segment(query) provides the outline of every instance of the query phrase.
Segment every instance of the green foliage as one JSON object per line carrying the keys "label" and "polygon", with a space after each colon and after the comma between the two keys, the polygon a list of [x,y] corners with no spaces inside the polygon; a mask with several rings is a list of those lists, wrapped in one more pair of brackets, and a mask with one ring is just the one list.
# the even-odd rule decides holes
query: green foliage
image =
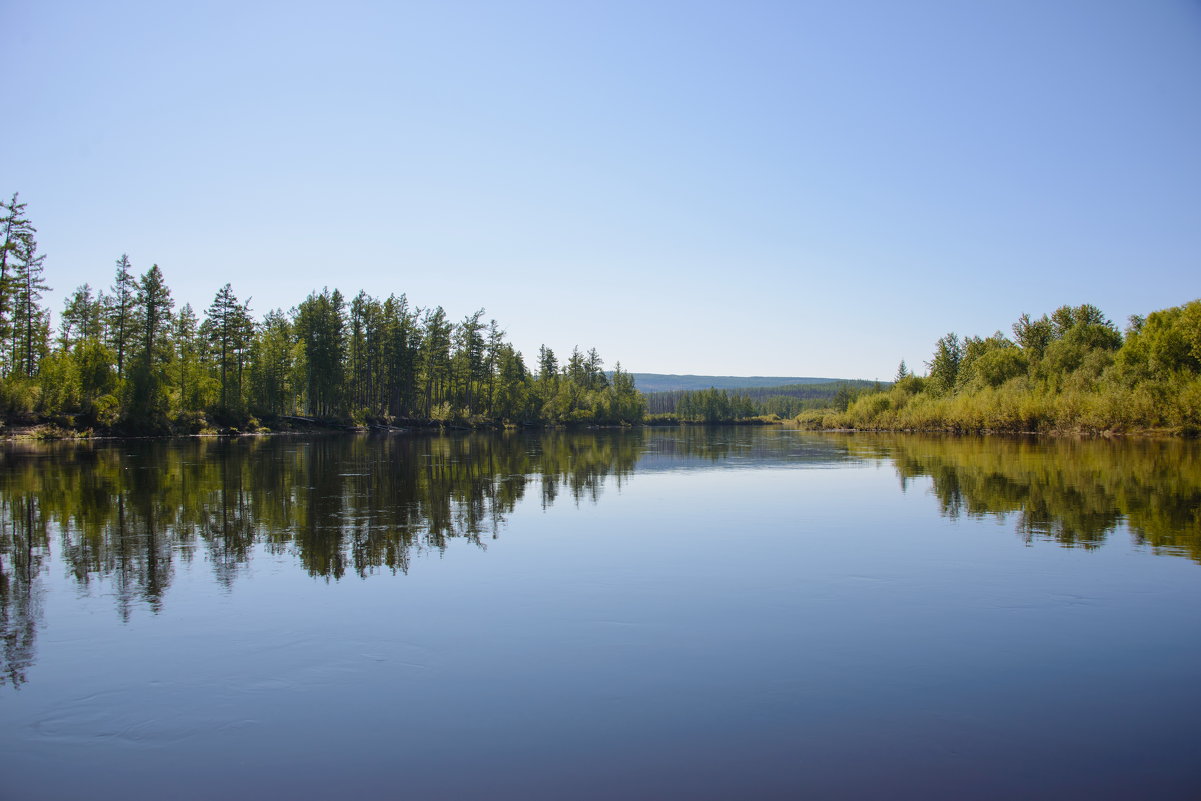
{"label": "green foliage", "polygon": [[139,279],[133,314],[135,357],[130,379],[125,386],[125,397],[123,401],[123,423],[128,429],[141,433],[164,433],[169,431],[170,387],[167,367],[173,356],[173,347],[170,337],[173,320],[173,302],[159,266],[155,264]]}
{"label": "green foliage", "polygon": [[228,282],[217,293],[207,312],[205,321],[199,330],[210,348],[211,359],[215,364],[219,385],[219,410],[223,416],[240,416],[244,407],[243,381],[247,358],[254,332],[254,326],[248,305],[240,304]]}
{"label": "green foliage", "polygon": [[1046,315],[1036,320],[1024,313],[1012,327],[1017,343],[1031,360],[1039,360],[1054,337],[1055,329],[1051,321]]}
{"label": "green foliage", "polygon": [[1131,326],[1125,345],[1118,357],[1119,366],[1130,378],[1150,378],[1167,379],[1179,373],[1201,373],[1201,299],[1180,306],[1154,312]]}
{"label": "green foliage", "polygon": [[999,386],[1008,380],[1020,375],[1025,375],[1028,369],[1028,358],[1016,344],[1003,336],[999,331],[989,338],[969,337],[964,341],[963,354],[957,377],[957,385],[961,388],[966,387]]}
{"label": "green foliage", "polygon": [[18,376],[6,378],[0,378],[0,413],[5,421],[11,422],[16,421],[26,422],[31,420],[39,394],[39,388],[35,381]]}
{"label": "green foliage", "polygon": [[[79,286],[66,302],[55,347],[49,347],[49,315],[31,306],[42,283],[16,270],[32,253],[32,231],[15,199],[4,207],[8,238],[0,253],[5,278],[0,306],[6,336],[0,344],[0,412],[5,420],[26,420],[35,415],[73,427],[96,426],[143,434],[210,430],[208,421],[230,429],[255,430],[258,416],[270,421],[299,415],[365,424],[411,421],[474,425],[529,424],[628,424],[642,421],[647,403],[620,365],[610,381],[598,351],[576,349],[562,371],[550,348],[541,349],[538,375],[531,374],[494,319],[485,324],[483,308],[453,324],[440,306],[426,311],[412,309],[403,295],[381,301],[361,292],[348,304],[337,289],[313,293],[289,313],[272,310],[257,325],[229,283],[219,289],[201,322],[188,304],[175,313],[171,294],[157,264],[135,281],[127,255],[120,257],[111,294],[93,295],[89,285]],[[25,299],[18,303],[14,276],[25,278]]]}
{"label": "green foliage", "polygon": [[85,283],[74,291],[65,302],[60,322],[60,335],[59,346],[69,351],[80,342],[90,339],[98,338],[102,333],[103,296],[93,296],[90,285]]}
{"label": "green foliage", "polygon": [[704,390],[683,392],[676,406],[676,413],[681,420],[692,422],[717,423],[744,420],[756,416],[759,412],[752,400],[746,394],[732,394],[727,390],[712,388]]}
{"label": "green foliage", "polygon": [[256,414],[271,417],[294,413],[293,401],[294,391],[293,386],[294,362],[297,356],[292,323],[279,309],[268,312],[251,343],[249,355],[250,390],[250,407]]}
{"label": "green foliage", "polygon": [[960,344],[953,334],[938,342],[928,378],[906,377],[884,392],[858,399],[844,411],[810,412],[797,418],[805,427],[905,430],[1044,432],[1121,432],[1151,429],[1184,432],[1201,429],[1201,300],[1134,319],[1125,338],[1094,305],[1065,306],[1035,321],[1024,314],[1013,327],[1016,343],[997,333],[987,338],[969,337]]}
{"label": "green foliage", "polygon": [[37,412],[46,419],[57,419],[70,412],[78,410],[81,405],[82,388],[80,374],[75,357],[68,351],[58,351],[41,360],[40,391],[37,401]]}
{"label": "green foliage", "polygon": [[115,394],[118,390],[118,380],[114,366],[115,354],[97,338],[89,338],[78,344],[73,354],[79,380],[79,411],[91,424],[110,425],[113,421],[111,415],[116,403]]}
{"label": "green foliage", "polygon": [[29,379],[36,373],[36,363],[45,351],[44,343],[36,340],[45,328],[48,337],[48,321],[38,303],[42,291],[47,289],[42,278],[44,256],[37,255],[36,231],[26,214],[27,204],[20,202],[15,192],[9,202],[0,202],[0,309],[0,376],[22,375]]}
{"label": "green foliage", "polygon": [[319,417],[337,417],[345,414],[345,377],[346,323],[344,298],[338,290],[331,292],[326,288],[319,294],[313,293],[297,308],[294,323],[300,353],[296,363],[301,375],[301,385],[304,391],[301,406],[307,413]]}
{"label": "green foliage", "polygon": [[116,262],[116,271],[114,281],[104,309],[107,326],[108,343],[116,355],[116,364],[118,376],[123,378],[126,374],[126,358],[130,350],[134,327],[133,320],[137,287],[128,255],[123,254]]}
{"label": "green foliage", "polygon": [[931,361],[927,363],[930,391],[939,394],[945,394],[950,392],[955,388],[963,356],[963,348],[957,335],[952,331],[937,341],[935,351]]}

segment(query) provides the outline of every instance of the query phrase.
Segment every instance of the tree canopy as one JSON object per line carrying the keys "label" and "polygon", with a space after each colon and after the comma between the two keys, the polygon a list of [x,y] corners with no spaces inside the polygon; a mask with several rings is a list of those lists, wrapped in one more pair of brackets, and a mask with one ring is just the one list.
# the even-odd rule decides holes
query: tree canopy
{"label": "tree canopy", "polygon": [[163,272],[156,263],[139,276],[128,254],[119,256],[110,290],[96,292],[86,283],[67,295],[56,338],[51,336],[50,312],[42,305],[44,256],[40,256],[24,203],[15,196],[0,205],[0,413],[5,420],[46,420],[74,428],[97,427],[143,433],[190,432],[213,426],[245,428],[301,417],[341,423],[426,422],[457,425],[635,423],[642,420],[646,404],[629,374],[619,369],[610,381],[597,349],[575,350],[562,368],[550,348],[542,346],[536,372],[528,369],[521,353],[506,341],[504,329],[481,308],[455,323],[441,306],[415,308],[403,293],[377,299],[362,291],[350,298],[334,287],[312,292],[289,311],[274,308],[255,320],[249,301],[240,300],[230,282],[218,288],[201,318],[187,303],[177,311]]}

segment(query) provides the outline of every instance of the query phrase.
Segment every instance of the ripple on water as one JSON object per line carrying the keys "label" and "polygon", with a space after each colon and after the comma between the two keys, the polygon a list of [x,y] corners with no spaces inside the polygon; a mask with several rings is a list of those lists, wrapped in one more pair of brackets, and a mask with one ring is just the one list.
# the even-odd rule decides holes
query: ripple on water
{"label": "ripple on water", "polygon": [[131,747],[154,748],[177,744],[190,738],[252,727],[258,722],[247,717],[231,697],[214,696],[199,709],[195,700],[202,689],[168,685],[157,685],[143,688],[128,688],[71,699],[57,704],[30,725],[33,740],[62,746],[87,745],[100,741]]}

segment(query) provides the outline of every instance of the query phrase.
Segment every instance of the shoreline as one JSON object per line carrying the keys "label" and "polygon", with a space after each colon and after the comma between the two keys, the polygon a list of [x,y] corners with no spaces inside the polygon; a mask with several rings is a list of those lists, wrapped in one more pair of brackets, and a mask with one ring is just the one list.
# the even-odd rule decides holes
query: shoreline
{"label": "shoreline", "polygon": [[719,428],[757,426],[777,426],[810,433],[835,434],[913,434],[958,437],[1018,437],[1104,439],[1198,439],[1198,432],[1179,428],[1143,428],[1116,430],[1051,429],[1039,431],[1024,431],[988,428],[972,430],[946,428],[906,429],[870,428],[809,428],[790,420],[752,420],[709,422],[675,421],[670,423],[646,422],[631,424],[565,424],[521,425],[508,424],[464,425],[441,425],[434,422],[412,421],[403,426],[375,424],[363,425],[312,423],[304,427],[288,428],[259,428],[250,432],[233,428],[207,430],[193,433],[134,434],[64,429],[49,423],[7,426],[0,431],[0,442],[62,442],[189,439],[196,438],[232,439],[257,437],[356,434],[444,434],[450,432],[554,431],[685,428],[710,427]]}

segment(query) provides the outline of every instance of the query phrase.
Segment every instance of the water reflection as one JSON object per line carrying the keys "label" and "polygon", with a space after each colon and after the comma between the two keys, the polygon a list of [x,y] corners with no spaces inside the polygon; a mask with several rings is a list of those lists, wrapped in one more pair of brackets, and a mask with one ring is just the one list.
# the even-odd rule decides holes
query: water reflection
{"label": "water reflection", "polygon": [[1024,540],[1045,539],[1072,546],[1096,547],[1123,525],[1157,552],[1201,559],[1201,447],[1181,441],[1033,440],[915,436],[818,435],[779,429],[690,429],[489,434],[352,436],[6,446],[0,453],[0,634],[3,638],[1,682],[17,686],[26,680],[41,614],[41,578],[49,568],[52,543],[60,562],[82,589],[102,581],[124,620],[139,606],[159,611],[179,566],[200,557],[210,564],[217,582],[229,589],[249,567],[255,549],[293,556],[309,575],[333,579],[382,571],[405,573],[417,552],[445,549],[453,538],[481,545],[498,535],[508,516],[532,488],[543,508],[561,499],[595,503],[606,485],[620,486],[635,471],[791,466],[824,467],[870,462],[892,464],[906,488],[919,477],[929,477],[943,516],[1012,516]]}
{"label": "water reflection", "polygon": [[848,448],[892,461],[904,489],[913,478],[930,476],[941,513],[948,518],[992,516],[1015,519],[1016,532],[1027,542],[1046,540],[1072,547],[1096,548],[1120,528],[1126,528],[1139,544],[1150,546],[1157,553],[1187,556],[1201,563],[1201,450],[1195,442],[1175,440],[1033,439],[896,435],[865,440],[847,437]]}
{"label": "water reflection", "polygon": [[0,686],[6,683],[16,686],[26,681],[28,669],[33,665],[36,631],[41,619],[40,578],[49,555],[49,534],[35,498],[26,497],[16,498],[0,497],[0,634],[3,649],[0,653]]}

